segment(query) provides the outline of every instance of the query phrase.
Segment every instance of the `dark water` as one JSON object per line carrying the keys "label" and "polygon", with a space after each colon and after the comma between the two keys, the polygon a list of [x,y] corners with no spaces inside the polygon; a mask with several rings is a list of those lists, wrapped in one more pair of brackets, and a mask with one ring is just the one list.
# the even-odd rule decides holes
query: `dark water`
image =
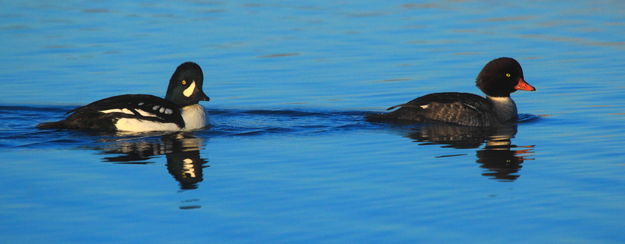
{"label": "dark water", "polygon": [[[625,17],[623,1],[564,2],[554,1],[530,1],[514,3],[479,1],[412,2],[408,1],[221,2],[217,1],[132,2],[120,1],[95,2],[67,1],[61,3],[8,1],[0,3],[0,206],[0,239],[3,243],[46,242],[168,242],[213,243],[236,242],[469,242],[579,242],[622,243],[625,239],[625,98]],[[35,130],[36,123],[62,118],[67,110],[104,97],[128,93],[164,94],[169,75],[180,62],[196,61],[205,69],[205,90],[212,100],[205,105],[212,127],[190,133],[115,134],[57,130]],[[364,122],[362,116],[431,92],[454,91],[479,93],[473,82],[480,68],[490,59],[502,56],[515,57],[523,66],[526,80],[538,91],[513,93],[521,115],[519,124],[494,130],[430,124],[416,125],[393,125]]]}

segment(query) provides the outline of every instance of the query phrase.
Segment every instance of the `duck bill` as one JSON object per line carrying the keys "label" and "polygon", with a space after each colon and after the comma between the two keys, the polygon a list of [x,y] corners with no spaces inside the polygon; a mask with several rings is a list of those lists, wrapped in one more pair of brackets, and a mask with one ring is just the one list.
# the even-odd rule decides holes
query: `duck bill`
{"label": "duck bill", "polygon": [[210,101],[210,99],[206,94],[202,93],[202,101]]}
{"label": "duck bill", "polygon": [[210,99],[200,88],[199,92],[200,91],[198,95],[199,95],[199,101],[210,101]]}
{"label": "duck bill", "polygon": [[523,78],[520,78],[517,84],[514,88],[514,89],[519,90],[531,91],[535,91],[536,89],[525,81]]}

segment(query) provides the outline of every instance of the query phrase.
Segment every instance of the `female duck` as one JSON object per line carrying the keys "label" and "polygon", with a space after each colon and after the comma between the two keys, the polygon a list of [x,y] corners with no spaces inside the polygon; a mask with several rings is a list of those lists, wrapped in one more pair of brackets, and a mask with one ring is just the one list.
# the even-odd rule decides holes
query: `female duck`
{"label": "female duck", "polygon": [[515,59],[503,57],[492,60],[486,64],[477,77],[476,85],[486,94],[486,98],[474,94],[453,92],[429,94],[415,99],[407,103],[390,107],[386,110],[399,109],[385,114],[373,114],[366,117],[367,121],[428,122],[442,122],[466,126],[487,127],[500,125],[509,122],[514,122],[517,118],[517,110],[515,102],[510,98],[510,94],[518,90],[535,91],[536,89],[525,81],[521,66]]}

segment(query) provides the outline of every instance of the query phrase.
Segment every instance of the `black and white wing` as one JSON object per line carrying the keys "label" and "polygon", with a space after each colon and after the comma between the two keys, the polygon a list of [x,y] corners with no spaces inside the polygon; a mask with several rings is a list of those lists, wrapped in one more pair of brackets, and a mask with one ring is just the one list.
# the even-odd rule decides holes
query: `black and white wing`
{"label": "black and white wing", "polygon": [[105,130],[116,130],[115,123],[119,120],[124,118],[163,123],[174,123],[180,128],[184,128],[185,124],[181,114],[180,108],[175,104],[162,98],[151,95],[134,94],[122,95],[111,97],[93,102],[89,104],[70,111],[71,115],[63,121],[66,128]]}

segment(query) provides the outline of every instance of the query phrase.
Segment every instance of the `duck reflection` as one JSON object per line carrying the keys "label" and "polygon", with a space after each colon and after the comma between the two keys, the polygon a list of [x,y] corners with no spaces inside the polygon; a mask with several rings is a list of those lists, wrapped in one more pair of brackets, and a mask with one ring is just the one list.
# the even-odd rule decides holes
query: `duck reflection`
{"label": "duck reflection", "polygon": [[118,137],[111,141],[106,142],[105,146],[98,148],[106,155],[115,155],[103,157],[103,161],[116,163],[133,164],[144,164],[153,163],[148,160],[164,154],[167,160],[166,166],[168,171],[179,184],[182,190],[195,189],[198,187],[198,183],[203,180],[203,168],[208,167],[207,161],[200,156],[200,148],[202,145],[202,140],[190,134],[180,133],[176,133],[154,137],[142,137],[138,138],[128,137]]}
{"label": "duck reflection", "polygon": [[522,163],[526,160],[531,160],[534,146],[517,146],[512,144],[511,139],[517,134],[517,124],[511,124],[495,128],[490,128],[470,127],[441,124],[425,124],[412,129],[406,136],[417,142],[422,142],[429,145],[434,144],[439,144],[448,147],[460,149],[479,148],[485,141],[485,146],[476,151],[477,161],[485,171],[482,175],[496,180],[507,181],[514,181],[520,176],[519,171],[522,167]]}

